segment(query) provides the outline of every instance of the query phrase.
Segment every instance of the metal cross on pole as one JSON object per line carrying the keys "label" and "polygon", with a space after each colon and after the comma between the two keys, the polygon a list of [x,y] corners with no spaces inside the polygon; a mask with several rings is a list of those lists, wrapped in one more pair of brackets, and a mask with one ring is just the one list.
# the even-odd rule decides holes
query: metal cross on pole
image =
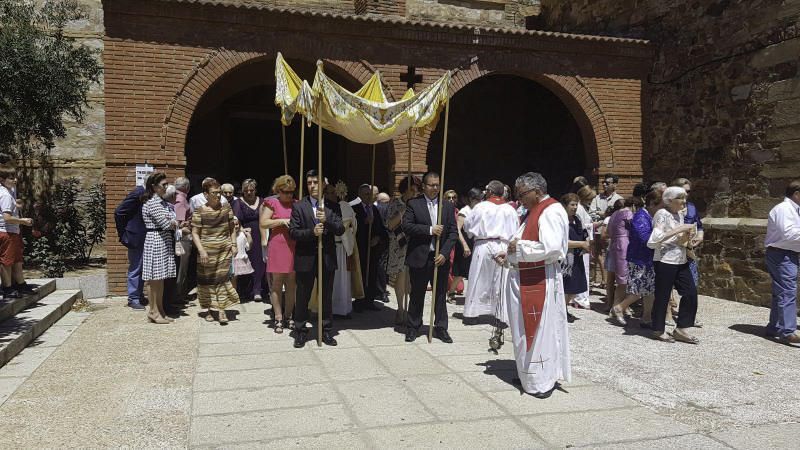
{"label": "metal cross on pole", "polygon": [[416,68],[413,66],[407,66],[407,73],[400,75],[400,80],[406,82],[407,88],[412,89],[416,86],[414,85],[423,81],[423,76],[416,73]]}

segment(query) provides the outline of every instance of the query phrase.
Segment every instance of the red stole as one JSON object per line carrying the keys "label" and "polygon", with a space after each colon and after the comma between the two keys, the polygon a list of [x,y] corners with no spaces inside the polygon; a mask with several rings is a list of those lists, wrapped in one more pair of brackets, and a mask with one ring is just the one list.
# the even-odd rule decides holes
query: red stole
{"label": "red stole", "polygon": [[[532,348],[534,339],[541,319],[546,298],[546,271],[544,262],[519,262],[520,274],[520,291],[523,317],[528,351]],[[539,219],[543,211],[548,207],[559,202],[550,197],[538,203],[538,204],[530,210],[522,236],[522,240],[533,241],[539,241]]]}
{"label": "red stole", "polygon": [[488,197],[487,200],[488,201],[496,205],[501,205],[506,203],[506,201],[501,197],[495,196],[493,195]]}

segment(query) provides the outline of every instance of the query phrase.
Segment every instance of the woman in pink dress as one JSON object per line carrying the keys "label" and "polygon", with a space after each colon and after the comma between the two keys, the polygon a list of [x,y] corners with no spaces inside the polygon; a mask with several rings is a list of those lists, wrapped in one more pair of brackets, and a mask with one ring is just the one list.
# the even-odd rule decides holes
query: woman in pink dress
{"label": "woman in pink dress", "polygon": [[[626,294],[626,286],[628,282],[627,257],[627,250],[629,242],[629,231],[632,218],[637,209],[643,206],[640,198],[636,197],[629,197],[624,200],[624,206],[613,213],[610,217],[608,225],[606,230],[609,241],[607,256],[607,269],[610,274],[613,271],[616,285],[612,307],[622,301]],[[621,199],[616,202],[621,203]]]}
{"label": "woman in pink dress", "polygon": [[[263,253],[267,255],[267,273],[271,280],[270,287],[270,298],[273,309],[274,327],[275,333],[282,333],[285,324],[284,320],[291,316],[295,303],[295,295],[296,285],[294,267],[294,258],[295,242],[290,238],[288,227],[294,201],[295,182],[291,176],[284,175],[277,178],[273,184],[272,190],[278,196],[266,198],[263,203],[260,219],[260,225],[263,237],[269,229],[269,240],[262,240]],[[281,300],[285,289],[285,304],[282,309]]]}

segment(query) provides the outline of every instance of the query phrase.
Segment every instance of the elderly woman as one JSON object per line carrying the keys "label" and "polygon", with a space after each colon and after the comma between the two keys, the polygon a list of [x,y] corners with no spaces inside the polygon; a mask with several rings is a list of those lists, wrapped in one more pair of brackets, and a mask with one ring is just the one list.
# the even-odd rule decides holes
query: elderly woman
{"label": "elderly woman", "polygon": [[237,246],[233,212],[228,204],[221,204],[221,187],[214,178],[204,180],[202,187],[207,203],[195,211],[192,217],[192,229],[193,241],[198,253],[197,281],[198,287],[198,299],[202,309],[206,310],[205,321],[213,321],[212,308],[217,310],[220,324],[225,326],[228,322],[226,309],[240,302],[239,298],[230,280],[233,255],[237,254]]}
{"label": "elderly woman", "polygon": [[[689,328],[694,326],[698,303],[696,286],[687,259],[687,247],[696,231],[696,225],[684,224],[683,210],[686,202],[686,191],[680,187],[668,187],[663,194],[664,209],[657,211],[653,218],[653,230],[647,245],[654,250],[655,289],[655,299],[652,314],[652,325],[654,337],[659,340],[671,342],[675,340],[695,344],[699,342],[697,338],[689,334]],[[665,331],[665,316],[673,286],[681,296],[677,325],[671,337]]]}
{"label": "elderly woman", "polygon": [[613,302],[610,306],[617,304],[623,300],[626,294],[626,287],[628,280],[627,259],[627,250],[629,243],[629,232],[631,221],[635,212],[643,205],[640,199],[636,197],[629,197],[623,201],[618,199],[617,203],[623,202],[623,207],[614,212],[609,219],[609,223],[606,229],[609,243],[607,255],[608,267],[614,270],[608,270],[609,274],[613,272],[615,285]]}
{"label": "elderly woman", "polygon": [[258,301],[262,299],[266,265],[263,258],[261,242],[261,234],[259,224],[262,200],[257,194],[257,182],[252,179],[247,179],[242,182],[242,196],[232,204],[233,211],[243,229],[248,230],[252,239],[252,244],[246,253],[253,269],[253,274],[238,277],[237,289],[241,299],[252,299]]}
{"label": "elderly woman", "polygon": [[147,318],[150,323],[165,324],[173,321],[165,316],[163,295],[165,280],[176,276],[174,232],[178,225],[173,212],[165,199],[167,184],[166,175],[162,172],[154,172],[147,179],[145,183],[145,192],[143,196],[142,217],[146,230],[143,258],[142,278],[149,288],[150,294],[150,300]]}
{"label": "elderly woman", "polygon": [[662,206],[662,197],[660,191],[651,191],[645,195],[645,207],[639,209],[634,213],[630,223],[629,232],[629,241],[626,254],[627,272],[626,297],[618,304],[614,305],[610,313],[612,321],[621,327],[626,325],[624,313],[630,305],[643,298],[643,309],[641,325],[644,328],[651,328],[651,318],[655,285],[655,272],[653,266],[653,258],[654,252],[647,245],[652,232],[653,217]]}
{"label": "elderly woman", "polygon": [[389,241],[387,273],[390,277],[395,276],[394,288],[398,305],[394,323],[403,323],[404,317],[402,312],[406,294],[410,294],[410,281],[408,268],[405,264],[407,244],[407,239],[400,227],[403,215],[406,208],[407,201],[417,196],[421,188],[421,180],[416,176],[402,178],[398,186],[401,196],[393,199],[387,207],[386,224],[389,236]]}
{"label": "elderly woman", "polygon": [[[292,315],[295,303],[296,280],[294,268],[294,260],[295,242],[291,239],[288,228],[293,206],[295,202],[294,197],[296,186],[294,179],[288,175],[282,175],[274,181],[272,188],[277,197],[270,197],[263,200],[260,216],[260,226],[262,235],[266,235],[269,229],[269,238],[267,242],[262,241],[262,252],[267,252],[267,272],[271,276],[270,287],[270,298],[273,310],[274,332],[279,334],[283,332],[285,319]],[[285,289],[285,305],[282,309],[282,297]]]}
{"label": "elderly woman", "polygon": [[[560,201],[566,210],[569,222],[568,251],[566,258],[562,265],[562,271],[565,299],[567,306],[576,295],[588,291],[588,286],[583,255],[590,251],[590,242],[586,228],[577,214],[579,207],[579,197],[575,194],[569,193],[561,196]],[[574,322],[575,318],[571,313],[567,312],[567,322]]]}

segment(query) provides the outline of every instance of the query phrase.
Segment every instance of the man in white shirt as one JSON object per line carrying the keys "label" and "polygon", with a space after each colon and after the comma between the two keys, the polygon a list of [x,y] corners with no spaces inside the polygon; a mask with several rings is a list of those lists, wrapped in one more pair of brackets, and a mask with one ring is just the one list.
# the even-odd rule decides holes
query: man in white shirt
{"label": "man in white shirt", "polygon": [[595,213],[603,218],[605,217],[608,209],[615,204],[616,201],[623,198],[616,192],[616,188],[619,181],[619,176],[612,174],[608,174],[604,176],[603,181],[604,192],[594,198],[591,203],[589,211]]}
{"label": "man in white shirt", "polygon": [[772,302],[769,322],[766,328],[766,334],[777,339],[784,344],[800,344],[800,336],[796,335],[797,325],[797,307],[796,303],[798,268],[798,252],[800,252],[800,179],[791,182],[786,188],[784,201],[777,205],[770,211],[769,215],[765,240],[766,252],[766,266],[772,278]]}
{"label": "man in white shirt", "polygon": [[[207,200],[204,193],[200,193],[195,195],[191,197],[189,201],[191,214],[192,213],[207,203]],[[221,197],[221,201],[222,205],[229,204],[225,197]],[[203,183],[212,178],[207,178],[203,179]]]}

